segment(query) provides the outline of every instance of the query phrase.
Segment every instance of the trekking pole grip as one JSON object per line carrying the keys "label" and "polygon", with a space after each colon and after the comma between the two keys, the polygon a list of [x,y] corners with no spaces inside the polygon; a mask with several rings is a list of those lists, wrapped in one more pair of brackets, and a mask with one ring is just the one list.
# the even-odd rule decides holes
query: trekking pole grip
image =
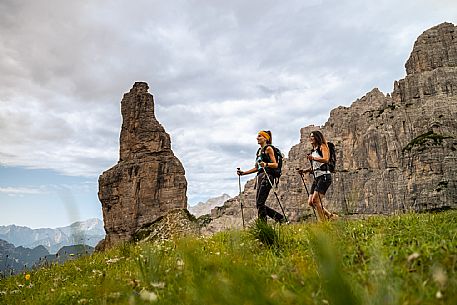
{"label": "trekking pole grip", "polygon": [[[241,176],[242,175],[238,174],[239,190],[239,197],[241,212],[242,219],[243,229],[245,228],[245,223],[243,209],[243,201],[241,187]],[[240,171],[240,168],[238,167],[237,169],[239,174]]]}

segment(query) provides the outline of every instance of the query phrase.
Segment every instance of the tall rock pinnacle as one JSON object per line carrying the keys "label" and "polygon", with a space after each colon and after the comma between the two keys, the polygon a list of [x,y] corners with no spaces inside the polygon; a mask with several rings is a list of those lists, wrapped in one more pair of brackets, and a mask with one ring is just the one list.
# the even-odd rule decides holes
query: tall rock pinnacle
{"label": "tall rock pinnacle", "polygon": [[188,206],[186,194],[187,184],[184,168],[181,163],[173,154],[170,138],[154,115],[154,98],[148,91],[148,83],[136,82],[131,90],[125,94],[121,102],[121,111],[123,119],[120,137],[120,159],[118,164],[103,173],[99,178],[99,191],[98,195],[102,205],[106,235],[102,247],[109,247],[120,242],[129,241],[136,230],[154,221],[176,207],[184,209]]}
{"label": "tall rock pinnacle", "polygon": [[154,103],[153,96],[147,92],[149,88],[146,82],[136,82],[130,92],[125,94],[121,102],[121,111],[123,119],[122,127],[120,137],[120,161],[126,161],[141,158],[146,156],[164,152],[171,152],[171,143],[169,135],[165,131],[161,124],[156,120],[154,112]]}

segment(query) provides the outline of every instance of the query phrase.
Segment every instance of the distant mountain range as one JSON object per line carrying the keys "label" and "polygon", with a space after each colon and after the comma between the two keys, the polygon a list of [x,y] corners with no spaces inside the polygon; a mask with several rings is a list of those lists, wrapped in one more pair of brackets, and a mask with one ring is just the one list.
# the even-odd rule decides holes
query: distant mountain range
{"label": "distant mountain range", "polygon": [[206,214],[210,214],[211,210],[217,206],[222,206],[226,200],[230,199],[231,197],[227,194],[223,194],[223,195],[216,197],[208,199],[206,202],[200,202],[194,206],[188,206],[188,209],[190,213],[197,217],[199,217]]}
{"label": "distant mountain range", "polygon": [[12,244],[0,239],[0,279],[12,275],[19,273],[26,270],[30,270],[35,267],[45,266],[49,264],[62,263],[68,260],[82,256],[91,254],[94,252],[94,248],[86,245],[76,245],[63,247],[55,254],[49,254],[48,250],[42,245],[40,245],[32,249],[21,247],[23,246],[16,247]]}
{"label": "distant mountain range", "polygon": [[12,244],[0,239],[0,279],[7,275],[16,274],[22,270],[29,269],[34,266],[37,261],[39,261],[40,257],[44,257],[49,254],[49,253],[44,246],[39,246],[32,249],[21,247],[16,247]]}
{"label": "distant mountain range", "polygon": [[63,247],[55,254],[46,255],[45,257],[41,257],[37,265],[43,266],[50,263],[62,263],[66,261],[80,256],[93,254],[95,248],[87,245],[79,244],[78,245],[66,246]]}
{"label": "distant mountain range", "polygon": [[49,253],[54,254],[60,249],[65,246],[70,246],[79,244],[83,244],[95,247],[99,241],[103,239],[105,235],[103,223],[101,220],[95,218],[84,221],[74,223],[69,226],[54,229],[48,228],[32,229],[27,227],[14,225],[4,226],[0,226],[0,239],[12,244],[17,247],[21,246],[25,248],[34,249],[40,245],[44,247]]}

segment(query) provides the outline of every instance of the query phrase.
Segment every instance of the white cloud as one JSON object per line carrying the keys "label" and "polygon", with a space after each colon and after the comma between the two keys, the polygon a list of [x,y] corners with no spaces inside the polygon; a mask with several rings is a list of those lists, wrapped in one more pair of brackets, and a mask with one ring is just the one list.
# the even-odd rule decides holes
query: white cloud
{"label": "white cloud", "polygon": [[57,184],[53,183],[44,185],[28,186],[29,185],[17,186],[5,186],[0,187],[0,194],[5,194],[11,196],[38,195],[44,195],[53,193],[57,193],[69,191],[82,192],[87,192],[92,191],[97,188],[92,181],[87,181],[82,183],[70,184]]}
{"label": "white cloud", "polygon": [[14,196],[33,195],[44,194],[48,192],[43,188],[39,187],[0,187],[0,192],[9,196]]}
{"label": "white cloud", "polygon": [[393,81],[405,76],[404,65],[416,37],[429,27],[445,21],[454,21],[457,16],[456,5],[451,1],[422,0],[418,1],[378,1],[376,5],[361,1],[182,1],[164,2],[160,1],[114,2],[90,1],[64,2],[56,0],[37,1],[3,0],[0,4],[0,164],[51,169],[70,175],[96,176],[118,160],[118,141],[121,121],[118,103],[136,80],[147,81],[155,98],[157,118],[171,135],[173,149],[186,168],[191,203],[227,192],[236,192],[234,168],[250,166],[256,147],[255,134],[260,129],[272,129],[276,143],[285,151],[298,142],[300,126],[325,123],[331,109],[339,105],[347,105],[376,86],[386,92],[392,90]]}

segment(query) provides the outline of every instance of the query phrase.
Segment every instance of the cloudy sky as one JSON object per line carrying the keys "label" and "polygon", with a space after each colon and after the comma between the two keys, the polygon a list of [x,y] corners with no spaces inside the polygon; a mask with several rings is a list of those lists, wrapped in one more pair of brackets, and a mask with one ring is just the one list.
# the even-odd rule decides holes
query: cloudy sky
{"label": "cloudy sky", "polygon": [[330,110],[340,105],[347,106],[375,87],[386,93],[392,92],[394,81],[405,77],[404,65],[418,36],[427,29],[445,21],[457,23],[457,4],[452,0],[388,0],[368,1],[364,0],[238,1],[126,1],[0,0],[0,225],[18,224],[34,228],[65,226],[74,221],[101,216],[101,205],[97,199],[98,176],[117,162],[119,157],[120,100],[136,81],[146,81],[155,99],[156,117],[171,136],[173,150],[185,167],[190,205],[226,193],[233,196],[239,191],[235,167],[250,168],[257,148],[255,137],[259,129],[272,129],[275,143],[286,153],[299,139],[299,128],[312,124],[321,125],[327,120]]}

